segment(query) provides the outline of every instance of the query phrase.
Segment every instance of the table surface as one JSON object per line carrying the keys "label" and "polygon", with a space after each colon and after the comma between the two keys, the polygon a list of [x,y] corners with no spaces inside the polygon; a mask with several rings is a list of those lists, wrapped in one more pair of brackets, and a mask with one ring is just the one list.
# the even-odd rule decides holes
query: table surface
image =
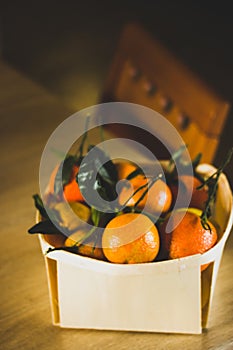
{"label": "table surface", "polygon": [[40,158],[45,144],[51,133],[61,121],[73,113],[45,90],[10,67],[5,62],[0,62],[0,85],[1,151],[1,214],[0,254],[1,263],[0,276],[1,280],[0,319],[0,329],[1,349],[75,349],[131,349],[187,349],[233,349],[233,281],[232,277],[233,263],[233,235],[228,239],[224,252],[217,281],[212,309],[210,315],[209,329],[200,335],[165,334],[111,331],[61,329],[52,325],[50,315],[50,310],[44,262],[37,237],[28,235],[27,230],[34,222],[35,212],[31,195],[39,191],[38,182],[38,173]]}

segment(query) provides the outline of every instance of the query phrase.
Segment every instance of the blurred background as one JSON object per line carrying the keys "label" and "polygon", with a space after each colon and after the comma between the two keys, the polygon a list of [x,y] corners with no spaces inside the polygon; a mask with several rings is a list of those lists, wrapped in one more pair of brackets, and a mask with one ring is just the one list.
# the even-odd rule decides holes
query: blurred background
{"label": "blurred background", "polygon": [[[230,1],[172,1],[166,0],[128,1],[96,1],[92,0],[80,1],[35,1],[23,0],[21,1],[5,1],[0,8],[0,46],[1,58],[33,80],[42,85],[59,99],[73,111],[89,106],[98,102],[121,32],[125,24],[131,21],[137,21],[196,73],[219,94],[233,105],[233,25]],[[230,113],[222,137],[221,145],[216,157],[216,163],[219,163],[226,149],[232,145],[231,135],[233,130],[232,113]]]}

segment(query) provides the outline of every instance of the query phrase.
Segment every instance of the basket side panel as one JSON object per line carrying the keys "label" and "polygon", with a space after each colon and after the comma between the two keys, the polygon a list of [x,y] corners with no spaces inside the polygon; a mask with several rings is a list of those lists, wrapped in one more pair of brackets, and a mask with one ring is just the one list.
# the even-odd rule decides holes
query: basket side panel
{"label": "basket side panel", "polygon": [[96,272],[90,269],[80,268],[61,261],[58,265],[58,291],[60,310],[60,325],[63,327],[142,331],[159,332],[201,333],[201,327],[200,282],[200,268],[197,263],[187,267],[185,264],[177,264],[176,272],[172,271],[164,273],[164,269],[153,274],[147,274],[127,275],[121,274],[112,276],[111,272],[107,273]]}
{"label": "basket side panel", "polygon": [[59,324],[60,320],[59,306],[58,299],[58,295],[57,274],[57,261],[49,258],[45,257],[45,259],[47,274],[50,301],[52,317],[52,321],[54,325],[55,325]]}

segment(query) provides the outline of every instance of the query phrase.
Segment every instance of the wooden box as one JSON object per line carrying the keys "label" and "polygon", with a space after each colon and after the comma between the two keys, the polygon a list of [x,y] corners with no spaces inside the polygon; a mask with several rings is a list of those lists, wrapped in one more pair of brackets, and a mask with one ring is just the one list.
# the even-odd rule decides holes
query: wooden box
{"label": "wooden box", "polygon": [[[73,254],[63,251],[55,251],[45,254],[50,245],[44,239],[42,235],[39,236],[41,247],[45,257],[53,324],[61,327],[74,328],[83,328],[109,330],[146,331],[151,332],[201,333],[203,328],[208,327],[208,317],[211,307],[217,275],[225,244],[230,232],[233,220],[232,195],[226,176],[221,175],[217,195],[216,206],[214,217],[220,226],[221,233],[217,244],[206,253],[175,260],[131,265],[121,264],[115,264]],[[209,165],[202,164],[198,168],[199,173],[212,174],[216,169]],[[201,273],[201,264],[210,263],[207,269]]]}

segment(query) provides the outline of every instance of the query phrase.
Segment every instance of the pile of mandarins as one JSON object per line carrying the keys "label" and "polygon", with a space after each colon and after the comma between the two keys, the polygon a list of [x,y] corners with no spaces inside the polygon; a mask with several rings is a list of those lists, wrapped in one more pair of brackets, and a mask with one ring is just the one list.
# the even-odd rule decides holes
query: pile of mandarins
{"label": "pile of mandarins", "polygon": [[[102,215],[102,221],[98,221],[101,230],[87,230],[81,223],[79,227],[72,227],[72,221],[69,225],[68,235],[55,231],[50,233],[37,224],[36,230],[30,229],[30,233],[38,232],[44,234],[47,241],[56,249],[64,249],[81,255],[114,263],[128,264],[149,262],[180,258],[199,253],[204,253],[216,244],[218,238],[216,224],[212,223],[209,219],[203,224],[200,218],[208,198],[208,186],[202,186],[202,181],[194,176],[185,174],[170,181],[165,181],[162,177],[158,177],[149,187],[149,178],[139,171],[136,165],[130,162],[121,161],[115,164],[117,171],[117,179],[120,183],[118,194],[119,207],[114,215]],[[94,209],[87,204],[79,187],[78,177],[79,167],[76,163],[71,169],[69,179],[63,187],[63,195],[69,204],[73,212],[85,222],[96,225],[93,215]],[[179,209],[173,210],[173,206],[176,201],[178,181],[181,187],[183,203],[186,203],[187,194],[192,197],[188,208],[180,202]],[[48,197],[50,201],[55,191],[55,180],[58,170],[57,166],[51,175],[48,190]],[[63,228],[68,219],[62,209],[62,205],[56,205],[55,210],[59,211]],[[169,218],[172,225],[170,232],[166,230]]]}

